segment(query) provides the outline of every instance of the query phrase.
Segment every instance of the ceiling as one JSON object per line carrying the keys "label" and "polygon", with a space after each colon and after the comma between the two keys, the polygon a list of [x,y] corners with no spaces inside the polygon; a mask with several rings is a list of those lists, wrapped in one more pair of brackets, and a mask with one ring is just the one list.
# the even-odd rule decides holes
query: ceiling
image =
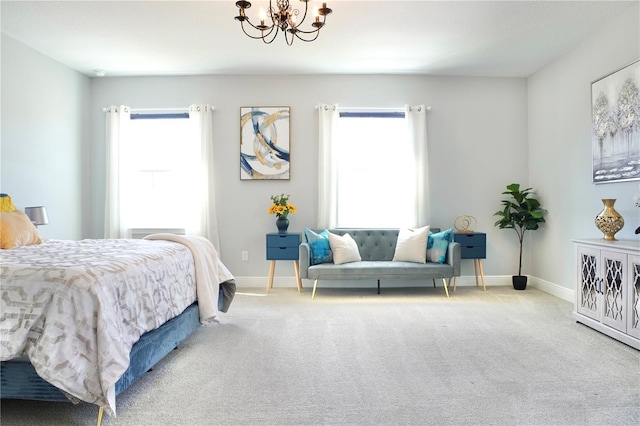
{"label": "ceiling", "polygon": [[[363,1],[327,0],[327,6],[333,9],[318,39],[310,44],[297,41],[290,48],[280,36],[270,45],[249,38],[242,33],[239,23],[233,18],[239,13],[234,0],[174,1],[10,1],[0,0],[1,32],[88,76],[94,76],[97,69],[105,70],[107,76],[231,74],[420,74],[470,76],[527,77],[575,46],[584,38],[640,0],[572,1],[448,1],[415,0],[411,1]],[[246,15],[256,17],[267,1],[254,1]],[[293,7],[304,8],[304,3],[291,0]],[[312,0],[309,7],[317,8],[319,3]]]}

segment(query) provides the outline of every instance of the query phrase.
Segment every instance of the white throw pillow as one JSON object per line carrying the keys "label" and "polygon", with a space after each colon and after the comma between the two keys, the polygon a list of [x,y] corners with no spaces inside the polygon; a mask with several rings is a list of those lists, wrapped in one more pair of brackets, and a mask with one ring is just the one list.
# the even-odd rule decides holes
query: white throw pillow
{"label": "white throw pillow", "polygon": [[342,236],[328,232],[330,246],[332,251],[334,264],[339,265],[345,263],[361,261],[361,257],[355,240],[347,233]]}
{"label": "white throw pillow", "polygon": [[419,263],[426,263],[427,245],[428,237],[430,226],[426,226],[416,229],[406,228],[400,229],[394,254],[393,261],[403,261]]}

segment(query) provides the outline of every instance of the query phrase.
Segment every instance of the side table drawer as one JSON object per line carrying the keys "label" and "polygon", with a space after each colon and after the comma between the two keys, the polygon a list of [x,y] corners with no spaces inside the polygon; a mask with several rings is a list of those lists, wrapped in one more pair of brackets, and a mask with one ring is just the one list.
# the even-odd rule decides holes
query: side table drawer
{"label": "side table drawer", "polygon": [[267,260],[297,260],[299,257],[299,251],[298,247],[267,247],[267,257],[266,255]]}
{"label": "side table drawer", "polygon": [[454,241],[461,244],[461,259],[482,259],[486,258],[486,233],[454,233]]}
{"label": "side table drawer", "polygon": [[271,233],[267,234],[266,243],[266,260],[298,260],[299,256],[299,247],[301,239],[301,235],[296,233],[286,234]]}
{"label": "side table drawer", "polygon": [[300,243],[300,234],[278,234],[272,233],[267,235],[267,247],[277,247],[281,248],[286,247],[298,247]]}
{"label": "side table drawer", "polygon": [[486,247],[482,246],[483,247],[461,246],[461,259],[482,259],[486,258]]}

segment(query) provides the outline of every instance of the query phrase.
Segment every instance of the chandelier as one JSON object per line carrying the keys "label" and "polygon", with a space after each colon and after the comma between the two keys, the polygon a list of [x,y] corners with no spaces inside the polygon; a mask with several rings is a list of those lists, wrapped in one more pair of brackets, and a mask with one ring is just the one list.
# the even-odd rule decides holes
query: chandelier
{"label": "chandelier", "polygon": [[[326,16],[332,13],[332,9],[326,7],[326,3],[322,2],[322,7],[318,8],[314,21],[310,23],[313,29],[305,30],[300,28],[307,17],[308,5],[309,0],[298,0],[304,3],[304,12],[301,19],[298,22],[299,10],[291,7],[289,0],[275,0],[276,6],[272,5],[272,0],[269,0],[269,7],[267,12],[260,15],[260,24],[254,25],[245,14],[245,10],[251,7],[251,2],[244,0],[237,0],[236,5],[239,9],[239,15],[234,18],[241,23],[242,31],[251,38],[256,39],[262,39],[264,43],[269,44],[274,41],[280,30],[284,35],[287,45],[291,46],[295,38],[297,38],[305,42],[310,42],[316,40],[319,34],[320,29],[324,26],[326,20]],[[249,31],[254,34],[249,33],[245,27],[245,22],[250,26]]]}

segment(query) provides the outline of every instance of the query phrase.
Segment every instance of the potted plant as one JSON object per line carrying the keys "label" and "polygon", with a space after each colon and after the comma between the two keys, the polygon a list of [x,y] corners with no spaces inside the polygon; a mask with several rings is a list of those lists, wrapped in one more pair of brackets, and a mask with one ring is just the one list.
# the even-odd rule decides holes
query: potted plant
{"label": "potted plant", "polygon": [[493,224],[501,229],[512,229],[517,233],[519,241],[519,260],[518,275],[512,277],[512,281],[514,289],[519,290],[525,290],[527,282],[527,276],[522,276],[522,263],[523,241],[525,232],[529,230],[537,230],[541,223],[545,222],[544,215],[547,212],[541,206],[539,200],[533,196],[534,190],[531,188],[520,190],[520,185],[515,183],[506,186],[507,190],[501,194],[507,195],[511,198],[502,200],[503,210],[497,211],[493,216],[499,216],[499,220]]}

